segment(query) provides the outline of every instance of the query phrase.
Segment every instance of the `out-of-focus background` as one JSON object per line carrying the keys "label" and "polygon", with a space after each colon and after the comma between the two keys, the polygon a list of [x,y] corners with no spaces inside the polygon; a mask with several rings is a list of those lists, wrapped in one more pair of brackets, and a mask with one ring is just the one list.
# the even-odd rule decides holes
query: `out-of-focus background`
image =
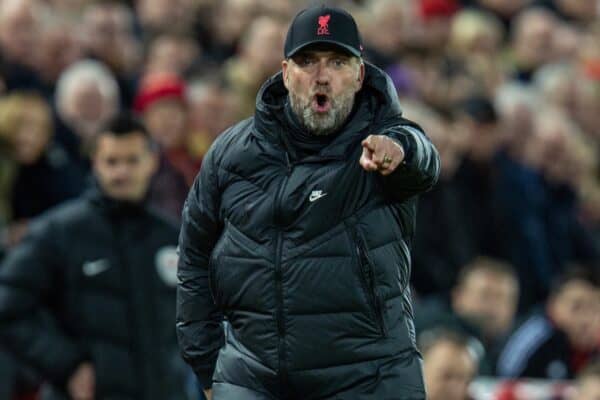
{"label": "out-of-focus background", "polygon": [[[365,59],[389,73],[396,87],[406,117],[421,124],[440,152],[443,169],[439,185],[421,198],[413,251],[412,278],[417,336],[423,352],[427,385],[431,399],[464,399],[466,391],[474,399],[599,399],[600,375],[597,358],[600,347],[600,290],[597,279],[600,253],[600,0],[351,0],[326,2],[344,7],[354,14],[364,38]],[[88,145],[96,129],[120,110],[132,110],[144,120],[161,153],[161,165],[151,188],[150,201],[178,221],[185,196],[212,141],[228,126],[253,114],[256,90],[268,77],[279,70],[285,33],[295,12],[315,2],[299,0],[153,0],[105,1],[77,0],[0,0],[0,258],[19,243],[33,218],[56,205],[80,194],[89,183]],[[35,379],[19,378],[17,392],[35,397]]]}

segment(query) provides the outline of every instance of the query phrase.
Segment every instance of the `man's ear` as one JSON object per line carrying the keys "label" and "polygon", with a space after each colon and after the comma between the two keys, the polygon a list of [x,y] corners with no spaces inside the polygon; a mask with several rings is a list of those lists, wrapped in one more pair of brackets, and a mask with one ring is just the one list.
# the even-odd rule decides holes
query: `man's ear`
{"label": "man's ear", "polygon": [[364,81],[365,75],[365,66],[363,62],[361,61],[360,63],[359,74],[357,79],[360,84],[360,88],[361,88]]}
{"label": "man's ear", "polygon": [[285,87],[289,90],[288,84],[289,74],[288,76],[289,70],[289,61],[287,60],[283,60],[282,63],[282,68],[283,82]]}

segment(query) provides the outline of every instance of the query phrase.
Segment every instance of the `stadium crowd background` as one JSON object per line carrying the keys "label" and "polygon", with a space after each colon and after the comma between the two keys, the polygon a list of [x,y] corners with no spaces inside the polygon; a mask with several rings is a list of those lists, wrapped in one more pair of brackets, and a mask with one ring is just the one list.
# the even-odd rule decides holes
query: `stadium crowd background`
{"label": "stadium crowd background", "polygon": [[[432,399],[449,399],[454,390],[458,399],[475,376],[481,377],[469,385],[472,398],[561,398],[575,392],[558,382],[579,377],[579,399],[600,389],[600,372],[597,359],[600,347],[600,288],[597,278],[600,254],[600,2],[595,0],[350,0],[326,2],[347,8],[356,18],[364,39],[365,59],[390,73],[407,117],[421,124],[439,150],[443,167],[441,180],[433,191],[421,197],[412,268],[417,336],[424,352],[426,381]],[[0,254],[18,245],[32,219],[57,204],[82,193],[90,182],[87,145],[99,126],[120,110],[132,110],[145,121],[161,155],[161,164],[148,199],[177,220],[190,185],[212,140],[229,125],[252,114],[257,90],[267,77],[279,70],[285,32],[294,13],[312,3],[301,0],[149,0],[118,1],[60,0],[0,0]],[[495,378],[539,377],[544,383],[521,387]]]}

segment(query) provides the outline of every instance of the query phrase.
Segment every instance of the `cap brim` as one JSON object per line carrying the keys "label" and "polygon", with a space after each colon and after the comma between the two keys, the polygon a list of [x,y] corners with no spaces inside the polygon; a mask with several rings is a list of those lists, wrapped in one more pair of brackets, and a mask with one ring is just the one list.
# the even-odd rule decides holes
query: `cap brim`
{"label": "cap brim", "polygon": [[335,41],[324,39],[319,39],[304,43],[301,45],[293,49],[286,54],[286,58],[289,58],[293,56],[301,50],[305,49],[310,46],[318,44],[323,44],[330,45],[334,47],[338,48],[349,54],[357,57],[361,57],[361,52],[356,49],[352,47]]}

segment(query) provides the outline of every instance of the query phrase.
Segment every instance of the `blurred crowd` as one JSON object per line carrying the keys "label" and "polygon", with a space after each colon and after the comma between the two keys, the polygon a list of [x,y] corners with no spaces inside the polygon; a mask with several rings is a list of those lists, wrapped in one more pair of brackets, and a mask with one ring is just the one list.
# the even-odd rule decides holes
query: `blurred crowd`
{"label": "blurred crowd", "polygon": [[[421,124],[440,152],[443,169],[439,185],[421,198],[413,248],[412,281],[416,303],[416,329],[423,353],[427,385],[431,399],[466,399],[469,383],[478,375],[506,378],[528,377],[555,380],[579,379],[573,399],[599,399],[600,377],[597,358],[600,348],[600,83],[600,1],[593,0],[342,0],[326,2],[346,8],[355,16],[363,35],[364,59],[389,73],[400,97],[405,116]],[[31,220],[53,206],[80,195],[90,184],[89,144],[96,130],[122,110],[132,110],[144,121],[160,155],[160,166],[153,180],[147,200],[178,221],[185,196],[213,139],[230,125],[253,114],[256,92],[265,80],[280,69],[285,32],[295,12],[315,2],[300,0],[0,0],[0,253],[10,252],[22,239]],[[518,399],[518,391],[502,386],[497,398]]]}

